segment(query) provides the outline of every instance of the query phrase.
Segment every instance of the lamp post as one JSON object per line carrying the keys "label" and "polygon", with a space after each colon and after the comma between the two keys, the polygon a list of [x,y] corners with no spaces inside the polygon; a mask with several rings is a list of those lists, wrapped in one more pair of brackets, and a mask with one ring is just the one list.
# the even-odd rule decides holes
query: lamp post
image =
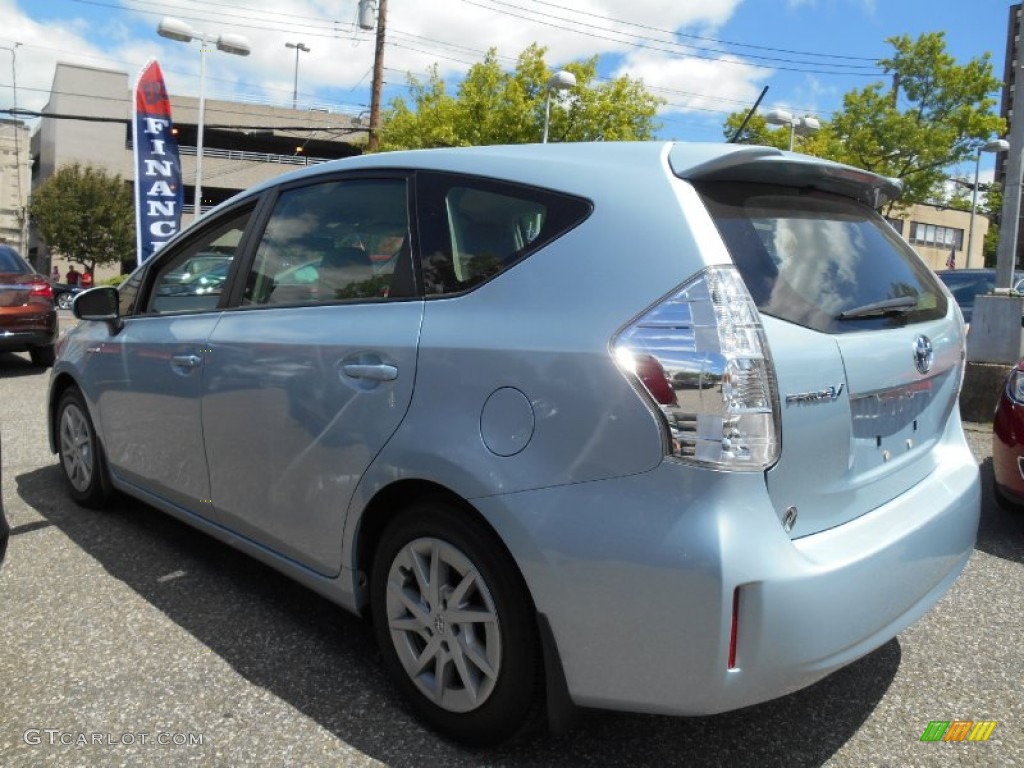
{"label": "lamp post", "polygon": [[570,72],[562,70],[553,74],[547,83],[547,88],[544,126],[542,143],[547,143],[549,131],[551,98],[552,91],[561,91],[568,90],[576,86],[576,77]]}
{"label": "lamp post", "polygon": [[980,148],[976,155],[976,164],[973,187],[972,188],[972,203],[968,234],[968,242],[965,260],[965,266],[970,266],[969,261],[972,253],[974,226],[975,220],[980,168],[980,158],[982,152],[990,152],[995,153],[1008,151],[1010,146],[1008,141],[1001,139],[990,141]]}
{"label": "lamp post", "polygon": [[[24,198],[24,191],[22,183],[23,169],[20,135],[21,131],[21,125],[16,119],[12,125],[14,138],[15,152],[15,166],[17,197],[18,240],[17,247],[18,251],[28,257],[28,221],[27,208]],[[14,47],[0,46],[0,50],[8,50],[12,56],[12,106],[14,111],[12,115],[17,113],[16,49],[22,45],[20,42],[14,42]]]}
{"label": "lamp post", "polygon": [[820,121],[816,118],[810,116],[796,117],[786,110],[780,109],[772,109],[765,116],[765,120],[770,124],[790,126],[789,150],[793,152],[795,134],[808,135],[815,133],[820,129]]}
{"label": "lamp post", "polygon": [[[184,21],[170,17],[166,17],[160,21],[157,30],[159,35],[172,40],[187,43],[195,40],[200,42],[200,89],[197,124],[197,144],[194,207],[194,220],[198,220],[202,214],[202,176],[205,103],[205,57],[208,43],[212,38],[208,33],[196,30]],[[221,34],[216,39],[215,43],[218,50],[235,55],[246,56],[250,54],[251,50],[248,40],[244,36],[233,34]]]}
{"label": "lamp post", "polygon": [[297,89],[299,62],[299,56],[300,52],[309,52],[312,50],[301,42],[296,43],[286,42],[285,44],[286,48],[295,49],[295,65],[293,91],[293,110],[297,109]]}

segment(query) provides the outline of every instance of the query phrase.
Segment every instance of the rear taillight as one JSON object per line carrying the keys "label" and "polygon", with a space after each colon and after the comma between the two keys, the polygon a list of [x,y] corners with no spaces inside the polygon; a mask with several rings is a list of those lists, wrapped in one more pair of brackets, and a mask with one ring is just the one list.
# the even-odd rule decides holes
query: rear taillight
{"label": "rear taillight", "polygon": [[30,297],[36,297],[53,298],[53,293],[52,284],[45,282],[35,282],[30,284]]}
{"label": "rear taillight", "polygon": [[616,362],[656,404],[665,418],[670,438],[670,453],[685,460],[724,469],[764,470],[776,462],[780,446],[777,386],[759,314],[740,276],[733,266],[710,267],[625,327],[611,342]]}
{"label": "rear taillight", "polygon": [[1024,405],[1024,371],[1018,366],[1011,374],[1007,381],[1006,390],[1007,396],[1015,403],[1019,405]]}

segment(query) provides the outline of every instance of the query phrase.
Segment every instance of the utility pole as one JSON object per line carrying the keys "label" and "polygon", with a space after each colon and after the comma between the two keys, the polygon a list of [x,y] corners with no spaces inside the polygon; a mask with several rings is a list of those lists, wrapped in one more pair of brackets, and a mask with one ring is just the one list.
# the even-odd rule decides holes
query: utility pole
{"label": "utility pole", "polygon": [[[1021,108],[1021,93],[1014,100],[1010,123],[1009,144],[1000,231],[1000,237],[997,252],[997,266],[996,289],[1010,289],[1014,281],[1014,273],[1020,224],[1022,171],[1024,171],[1024,112]],[[1015,74],[1018,83],[1024,74],[1024,63],[1017,61],[1015,69]],[[1018,35],[1024,34],[1024,13],[1017,18]]]}
{"label": "utility pole", "polygon": [[[373,80],[372,84],[369,135],[367,146],[367,152],[377,152],[379,144],[380,114],[380,104],[383,79],[387,0],[377,0],[378,6],[377,10],[376,39],[373,70]],[[360,13],[361,22],[364,17]]]}

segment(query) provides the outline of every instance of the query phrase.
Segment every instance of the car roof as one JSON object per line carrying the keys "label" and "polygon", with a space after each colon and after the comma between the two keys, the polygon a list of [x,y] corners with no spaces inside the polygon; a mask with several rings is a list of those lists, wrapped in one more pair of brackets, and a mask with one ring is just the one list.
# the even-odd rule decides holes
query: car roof
{"label": "car roof", "polygon": [[242,193],[245,197],[282,184],[345,170],[418,169],[492,176],[590,197],[613,178],[615,187],[629,179],[665,177],[666,165],[676,177],[692,180],[736,180],[788,184],[817,188],[858,199],[876,207],[897,197],[901,188],[897,181],[841,164],[769,147],[734,144],[653,141],[649,142],[591,142],[484,146],[394,151],[351,157],[307,167],[266,181]]}

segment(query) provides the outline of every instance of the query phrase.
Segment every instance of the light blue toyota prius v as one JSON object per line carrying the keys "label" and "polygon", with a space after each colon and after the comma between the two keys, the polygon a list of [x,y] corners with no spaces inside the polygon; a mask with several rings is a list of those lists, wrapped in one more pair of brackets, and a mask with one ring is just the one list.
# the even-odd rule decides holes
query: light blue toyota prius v
{"label": "light blue toyota prius v", "polygon": [[418,716],[442,733],[472,745],[495,744],[541,715],[558,725],[578,706],[685,715],[721,712],[783,696],[880,647],[928,610],[954,582],[974,548],[980,505],[979,471],[963,436],[957,403],[964,372],[964,323],[948,292],[876,211],[900,192],[895,182],[856,169],[765,147],[661,143],[606,143],[474,148],[381,154],[317,165],[245,191],[180,234],[118,288],[97,287],[76,298],[77,327],[61,339],[49,393],[50,437],[72,497],[84,507],[100,507],[117,491],[152,505],[256,557],[374,623],[385,667]]}

